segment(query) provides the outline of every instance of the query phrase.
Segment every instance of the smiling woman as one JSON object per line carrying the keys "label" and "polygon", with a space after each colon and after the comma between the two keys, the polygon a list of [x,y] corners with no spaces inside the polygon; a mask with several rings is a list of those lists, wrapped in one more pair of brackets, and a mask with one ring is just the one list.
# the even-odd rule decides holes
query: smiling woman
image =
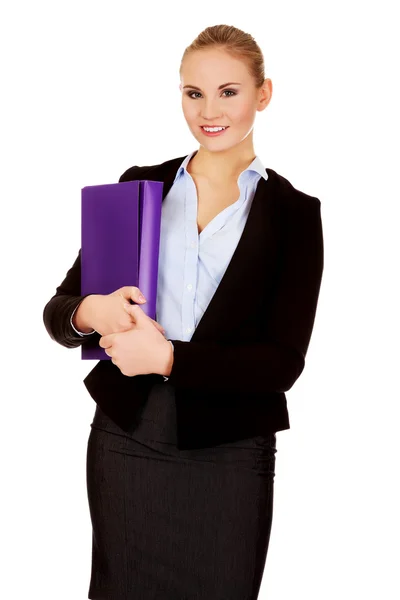
{"label": "smiling woman", "polygon": [[[232,26],[218,25],[205,29],[184,52],[180,68],[182,110],[188,126],[199,145],[194,151],[153,166],[133,166],[122,174],[120,182],[146,179],[164,182],[163,191],[157,296],[157,319],[165,329],[170,345],[138,305],[117,316],[122,298],[83,298],[80,294],[80,254],[43,313],[51,337],[66,347],[78,347],[100,333],[113,361],[100,361],[84,380],[85,385],[97,404],[87,446],[87,489],[93,531],[90,600],[184,600],[257,600],[262,580],[272,524],[276,444],[276,432],[290,428],[285,394],[302,373],[313,326],[323,269],[323,241],[319,199],[295,189],[287,179],[264,165],[253,149],[254,117],[268,106],[272,93],[272,80],[265,78],[262,52],[252,36]],[[86,332],[77,331],[77,322],[85,326]],[[243,301],[245,289],[251,301]]]}
{"label": "smiling woman", "polygon": [[[255,156],[253,146],[253,130],[256,113],[264,110],[269,103],[272,95],[272,81],[268,78],[264,79],[264,63],[261,51],[252,37],[232,27],[224,26],[225,29],[207,28],[184,52],[180,69],[183,113],[190,130],[201,146],[193,161],[192,170],[205,173],[212,181],[225,181],[236,177],[251,163]],[[219,138],[211,146],[207,143],[207,138]]]}

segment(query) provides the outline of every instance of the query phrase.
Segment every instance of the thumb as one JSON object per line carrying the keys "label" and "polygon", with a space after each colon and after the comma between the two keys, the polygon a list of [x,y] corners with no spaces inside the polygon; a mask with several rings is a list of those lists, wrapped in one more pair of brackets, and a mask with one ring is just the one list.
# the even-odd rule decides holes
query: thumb
{"label": "thumb", "polygon": [[141,309],[140,305],[136,304],[132,305],[128,303],[124,303],[123,305],[125,310],[135,318],[135,321],[140,321],[140,320],[144,314],[143,310]]}

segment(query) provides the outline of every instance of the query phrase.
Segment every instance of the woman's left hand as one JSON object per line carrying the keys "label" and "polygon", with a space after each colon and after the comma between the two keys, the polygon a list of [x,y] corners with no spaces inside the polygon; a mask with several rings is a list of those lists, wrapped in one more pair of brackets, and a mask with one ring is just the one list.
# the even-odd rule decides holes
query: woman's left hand
{"label": "woman's left hand", "polygon": [[111,357],[112,362],[117,366],[124,375],[131,376],[142,374],[158,373],[163,374],[171,352],[171,344],[156,327],[153,320],[146,315],[139,305],[124,305],[125,309],[132,317],[134,324],[133,328],[127,331],[109,334],[101,337],[99,341],[100,347],[104,348],[107,355]]}

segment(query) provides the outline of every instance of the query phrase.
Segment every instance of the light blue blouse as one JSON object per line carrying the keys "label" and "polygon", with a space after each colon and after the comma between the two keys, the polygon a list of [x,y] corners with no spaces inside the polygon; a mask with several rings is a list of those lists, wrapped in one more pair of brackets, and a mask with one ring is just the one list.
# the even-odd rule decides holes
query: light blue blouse
{"label": "light blue blouse", "polygon": [[190,341],[195,329],[213,296],[225,272],[238,243],[244,228],[258,182],[261,176],[268,179],[267,173],[258,157],[239,175],[238,182],[240,193],[238,200],[215,216],[199,234],[197,224],[197,192],[194,181],[186,168],[195,151],[185,158],[178,170],[171,189],[163,201],[160,240],[158,287],[157,288],[157,320],[165,329],[167,338]]}
{"label": "light blue blouse", "polygon": [[[157,322],[163,326],[166,338],[189,341],[214,294],[228,266],[243,231],[260,177],[268,180],[268,175],[258,155],[238,177],[238,184],[240,192],[238,200],[215,216],[199,234],[197,224],[197,191],[194,181],[186,168],[196,149],[184,159],[178,170],[173,183],[162,204],[157,295]],[[85,334],[77,330],[72,323],[73,312],[71,319],[71,325],[78,335],[90,335],[94,332]]]}

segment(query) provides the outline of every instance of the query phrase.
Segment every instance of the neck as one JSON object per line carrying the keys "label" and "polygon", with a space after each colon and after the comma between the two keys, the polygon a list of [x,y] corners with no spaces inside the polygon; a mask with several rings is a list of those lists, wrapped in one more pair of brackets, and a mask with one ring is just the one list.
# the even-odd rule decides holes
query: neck
{"label": "neck", "polygon": [[245,147],[241,143],[227,150],[215,151],[210,151],[202,146],[199,149],[189,162],[188,171],[193,174],[203,176],[212,181],[226,181],[230,179],[237,180],[240,174],[249,166],[256,156],[252,142]]}

